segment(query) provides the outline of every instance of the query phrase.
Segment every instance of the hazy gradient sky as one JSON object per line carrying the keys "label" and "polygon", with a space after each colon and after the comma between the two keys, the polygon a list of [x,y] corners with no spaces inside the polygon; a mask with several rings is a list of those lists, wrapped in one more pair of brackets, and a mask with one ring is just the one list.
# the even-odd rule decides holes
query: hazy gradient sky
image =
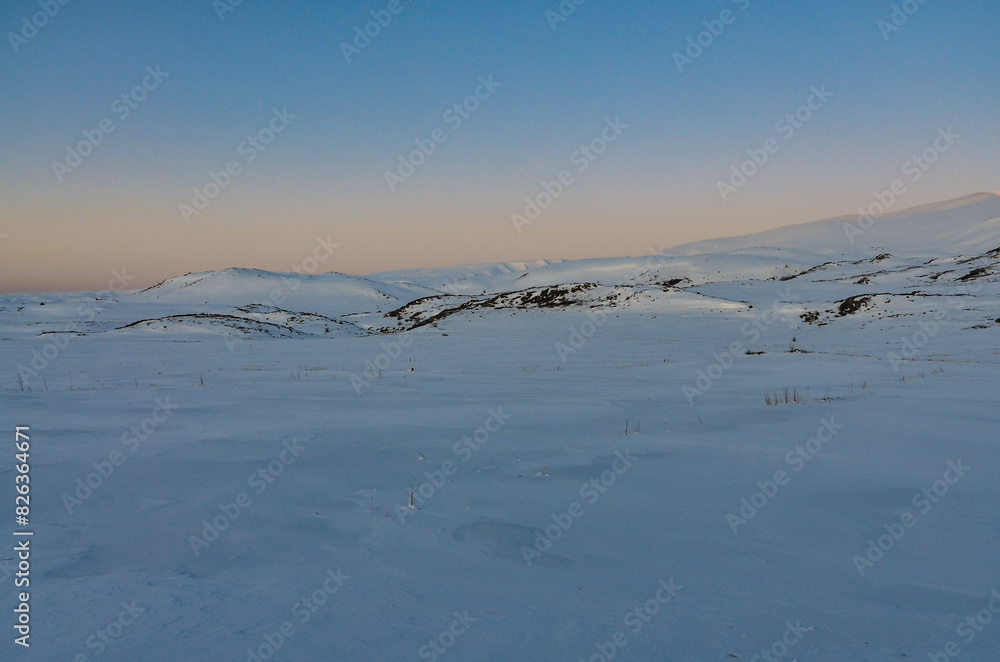
{"label": "hazy gradient sky", "polygon": [[[901,208],[1000,187],[996,165],[1000,149],[998,3],[928,1],[886,40],[877,21],[891,21],[893,2],[850,0],[835,2],[618,2],[586,0],[553,29],[546,11],[560,11],[558,0],[489,2],[397,0],[402,10],[348,62],[341,47],[391,2],[242,2],[219,18],[222,0],[172,3],[40,0],[55,16],[44,17],[38,0],[9,0],[0,9],[0,196],[0,292],[106,288],[113,269],[127,272],[136,288],[182,273],[239,266],[288,271],[312,253],[320,236],[340,245],[318,270],[356,273],[466,263],[640,254],[657,247],[851,213],[900,176],[906,161],[932,145],[940,128],[962,136],[895,204]],[[716,183],[770,137],[780,148],[742,188],[723,202]],[[566,168],[575,180],[532,224],[517,232],[510,218]],[[439,127],[446,140],[393,192],[384,175]],[[231,160],[242,169],[208,206],[186,223],[179,210]],[[680,73],[673,56],[726,9],[734,20]],[[629,125],[583,173],[572,161],[574,152],[600,135],[609,117]],[[834,94],[790,137],[775,124],[806,101],[814,85]],[[52,166],[104,121],[113,128],[78,166],[57,175]],[[500,84],[458,127],[444,113],[477,91],[478,78],[491,76]],[[274,107],[295,115],[262,151],[240,144],[270,123]],[[151,88],[129,109],[119,98],[144,82]],[[168,75],[156,84],[145,69],[158,67]]]}

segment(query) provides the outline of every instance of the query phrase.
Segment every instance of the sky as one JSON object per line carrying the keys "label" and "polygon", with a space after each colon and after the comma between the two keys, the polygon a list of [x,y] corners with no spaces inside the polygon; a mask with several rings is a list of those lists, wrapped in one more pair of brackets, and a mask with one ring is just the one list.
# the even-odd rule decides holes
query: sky
{"label": "sky", "polygon": [[889,206],[894,210],[1000,188],[996,166],[1000,149],[998,3],[844,1],[827,3],[749,0],[614,2],[592,0],[476,2],[411,0],[265,3],[261,0],[166,3],[82,0],[8,0],[0,12],[0,292],[104,290],[117,275],[137,289],[183,273],[243,266],[278,271],[363,273],[460,264],[636,255],[700,239],[736,235],[853,213],[901,177],[907,189]]}

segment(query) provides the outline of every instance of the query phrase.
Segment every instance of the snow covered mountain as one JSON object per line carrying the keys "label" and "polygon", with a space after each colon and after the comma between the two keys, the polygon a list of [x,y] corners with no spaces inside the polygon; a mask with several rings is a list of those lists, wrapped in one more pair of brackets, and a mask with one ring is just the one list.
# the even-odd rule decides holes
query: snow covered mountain
{"label": "snow covered mountain", "polygon": [[[754,303],[739,293],[752,283],[793,281],[804,309],[837,305],[849,298],[940,296],[950,287],[995,275],[1000,239],[1000,194],[984,193],[873,218],[847,217],[814,222],[731,239],[701,241],[641,257],[492,264],[351,276],[337,273],[315,275],[283,274],[236,268],[173,278],[139,292],[97,295],[92,302],[99,310],[86,321],[50,313],[25,325],[9,314],[4,321],[9,328],[82,333],[231,333],[247,337],[300,337],[353,335],[405,331],[432,320],[434,325],[475,315],[569,307],[600,307],[663,314],[684,304],[713,310],[736,302]],[[7,297],[7,308],[17,304],[13,312],[24,312],[24,302],[43,302],[45,295]],[[65,300],[46,302],[65,311]],[[78,305],[83,294],[70,299]]]}

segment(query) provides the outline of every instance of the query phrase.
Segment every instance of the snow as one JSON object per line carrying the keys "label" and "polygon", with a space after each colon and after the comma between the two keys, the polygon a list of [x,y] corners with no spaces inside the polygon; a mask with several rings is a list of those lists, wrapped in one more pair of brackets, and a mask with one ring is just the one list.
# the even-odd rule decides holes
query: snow
{"label": "snow", "polygon": [[[643,257],[465,266],[356,276],[277,274],[246,269],[182,276],[141,292],[18,294],[0,296],[0,357],[6,457],[13,456],[13,425],[32,426],[32,651],[16,650],[8,624],[2,659],[248,660],[248,648],[288,660],[515,659],[599,659],[614,644],[618,660],[750,660],[791,631],[783,659],[831,661],[925,659],[954,642],[966,660],[994,660],[1000,621],[956,632],[1000,590],[998,443],[1000,332],[1000,196],[984,194],[880,217],[852,245],[839,218],[741,238],[701,242]],[[863,562],[870,542],[903,531],[875,562]],[[222,517],[227,528],[201,545],[206,521]],[[4,463],[0,481],[12,501],[15,472]],[[785,388],[800,401],[768,407],[764,395],[784,397]],[[13,589],[3,603],[12,623]]]}
{"label": "snow", "polygon": [[[872,207],[870,228],[851,241],[844,224],[859,226],[860,215],[807,223],[735,238],[697,242],[676,248],[679,253],[725,252],[747,247],[776,246],[806,250],[819,255],[838,255],[857,258],[873,252],[884,252],[890,249],[897,255],[951,255],[970,252],[981,246],[1000,247],[1000,193],[978,193],[954,200],[898,211],[879,212],[880,206]],[[879,202],[873,197],[871,204],[876,206]]]}

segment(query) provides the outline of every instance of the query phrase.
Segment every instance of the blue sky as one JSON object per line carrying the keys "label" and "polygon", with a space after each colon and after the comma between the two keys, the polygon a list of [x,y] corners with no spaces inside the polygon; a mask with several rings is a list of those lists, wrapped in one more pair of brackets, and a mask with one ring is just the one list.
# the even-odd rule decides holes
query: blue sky
{"label": "blue sky", "polygon": [[[938,129],[950,126],[963,137],[900,201],[900,208],[999,187],[995,168],[1000,142],[996,3],[927,1],[885,40],[877,21],[890,21],[894,3],[849,1],[836,3],[746,2],[613,3],[587,0],[553,30],[545,12],[559,10],[560,2],[408,2],[349,64],[340,47],[390,2],[274,4],[245,0],[220,19],[212,2],[140,3],[70,1],[15,50],[9,35],[40,10],[38,1],[13,0],[0,9],[5,39],[0,48],[0,197],[3,201],[0,290],[97,288],[110,270],[132,264],[139,286],[188,271],[243,266],[283,270],[309,252],[317,236],[331,234],[343,247],[331,269],[353,273],[472,262],[641,254],[647,247],[748,232],[852,212],[897,177],[904,161],[931,145]],[[775,122],[804,103],[812,86],[825,86],[834,96],[729,200],[722,200],[716,184],[775,132]],[[629,127],[531,226],[517,233],[510,218],[568,165],[573,152],[599,135],[606,118],[618,118]],[[479,76],[491,76],[501,85],[393,192],[384,174],[441,126],[445,110],[475,92]],[[178,209],[234,158],[243,169],[207,208],[185,223]],[[60,182],[51,165],[107,117],[116,127]],[[241,141],[266,126],[275,107],[295,117],[250,164],[236,154]],[[681,73],[672,56],[728,9],[734,19]],[[168,76],[122,120],[110,105],[158,65]]]}

